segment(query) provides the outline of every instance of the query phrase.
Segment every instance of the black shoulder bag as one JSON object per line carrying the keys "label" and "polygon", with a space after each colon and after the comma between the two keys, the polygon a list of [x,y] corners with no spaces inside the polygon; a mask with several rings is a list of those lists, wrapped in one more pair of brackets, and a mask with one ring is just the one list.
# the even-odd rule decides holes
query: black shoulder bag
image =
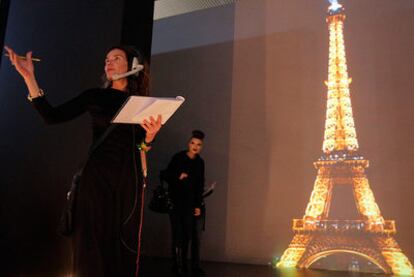
{"label": "black shoulder bag", "polygon": [[152,197],[148,206],[150,210],[159,213],[170,213],[173,208],[173,203],[168,193],[168,189],[165,187],[164,183],[165,177],[164,179],[165,171],[161,171],[159,176],[160,180],[160,185],[157,186],[153,191]]}
{"label": "black shoulder bag", "polygon": [[74,174],[70,188],[66,196],[66,201],[64,209],[61,216],[58,228],[58,233],[64,236],[70,237],[74,231],[74,225],[75,203],[83,170],[88,160],[91,155],[105,139],[108,135],[115,127],[117,125],[110,125],[102,136],[91,146],[88,156],[82,168],[80,169]]}

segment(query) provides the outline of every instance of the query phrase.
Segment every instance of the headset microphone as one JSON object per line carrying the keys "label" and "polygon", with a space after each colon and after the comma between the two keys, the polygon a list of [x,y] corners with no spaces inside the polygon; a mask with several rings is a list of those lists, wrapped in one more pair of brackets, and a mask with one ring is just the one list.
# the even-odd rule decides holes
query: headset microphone
{"label": "headset microphone", "polygon": [[140,71],[144,69],[144,66],[140,64],[139,63],[138,58],[134,57],[133,59],[132,66],[131,70],[122,74],[114,74],[111,79],[113,81],[115,81],[129,76],[134,75],[138,76],[139,72]]}

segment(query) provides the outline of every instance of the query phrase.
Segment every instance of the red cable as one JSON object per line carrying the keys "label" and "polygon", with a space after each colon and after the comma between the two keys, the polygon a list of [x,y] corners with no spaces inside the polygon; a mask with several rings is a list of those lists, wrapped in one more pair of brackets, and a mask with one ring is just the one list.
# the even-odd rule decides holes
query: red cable
{"label": "red cable", "polygon": [[144,209],[145,191],[147,180],[146,156],[144,150],[141,150],[141,164],[143,171],[143,183],[141,195],[141,200],[140,217],[140,221],[138,233],[138,243],[137,254],[136,267],[136,271],[135,276],[138,277],[139,275],[139,264],[140,260],[141,244],[142,231],[144,214]]}

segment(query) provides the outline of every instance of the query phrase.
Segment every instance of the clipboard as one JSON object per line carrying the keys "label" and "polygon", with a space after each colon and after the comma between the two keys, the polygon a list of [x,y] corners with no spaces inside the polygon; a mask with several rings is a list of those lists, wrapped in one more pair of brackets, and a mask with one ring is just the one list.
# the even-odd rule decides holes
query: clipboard
{"label": "clipboard", "polygon": [[162,120],[161,124],[164,125],[168,120],[176,111],[182,104],[185,100],[185,98],[181,96],[178,96],[174,98],[162,97],[134,96],[129,96],[117,113],[111,121],[111,123],[132,124],[142,124],[143,120],[146,119],[148,120],[151,116],[155,118],[161,114]]}

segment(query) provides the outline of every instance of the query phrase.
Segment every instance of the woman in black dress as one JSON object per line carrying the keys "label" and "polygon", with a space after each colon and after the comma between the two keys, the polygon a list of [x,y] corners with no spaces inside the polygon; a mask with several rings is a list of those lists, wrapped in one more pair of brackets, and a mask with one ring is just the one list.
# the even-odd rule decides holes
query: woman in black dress
{"label": "woman in black dress", "polygon": [[[147,151],[161,127],[161,118],[159,115],[156,119],[151,117],[139,126],[127,125],[119,125],[114,128],[91,154],[83,170],[75,205],[75,218],[73,240],[74,264],[74,276],[133,276],[135,269],[135,264],[140,211],[141,189],[143,182],[138,151],[136,145],[141,144]],[[91,116],[93,136],[93,142],[97,141],[105,132],[110,125],[110,121],[129,95],[148,95],[148,66],[135,48],[126,46],[115,46],[108,51],[105,61],[105,76],[107,80],[104,88],[97,88],[84,91],[74,98],[61,105],[54,107],[50,105],[37,83],[31,58],[33,53],[28,52],[25,59],[17,56],[13,49],[6,47],[11,62],[26,83],[29,93],[28,98],[47,124],[55,124],[70,120],[86,112]],[[137,74],[119,78],[119,74],[130,72],[134,58],[138,59],[139,64],[143,65],[143,70]]]}

